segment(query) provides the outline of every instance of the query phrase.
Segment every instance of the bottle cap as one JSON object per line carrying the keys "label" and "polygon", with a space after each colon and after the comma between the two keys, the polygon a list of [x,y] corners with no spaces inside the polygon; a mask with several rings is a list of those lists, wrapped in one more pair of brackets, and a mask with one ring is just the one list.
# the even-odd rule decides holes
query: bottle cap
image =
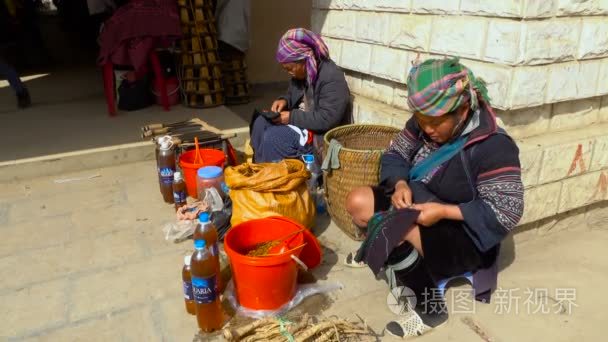
{"label": "bottle cap", "polygon": [[187,255],[185,256],[184,257],[184,264],[188,266],[192,265],[191,264],[191,255]]}
{"label": "bottle cap", "polygon": [[174,174],[174,181],[179,181],[183,179],[182,176],[181,172],[177,171]]}
{"label": "bottle cap", "polygon": [[204,223],[208,222],[210,221],[209,214],[208,212],[201,212],[199,215],[199,222]]}
{"label": "bottle cap", "polygon": [[302,155],[302,157],[303,161],[307,164],[312,163],[314,163],[315,160],[314,155],[310,154],[306,154]]}
{"label": "bottle cap", "polygon": [[171,140],[163,140],[161,143],[160,148],[163,149],[170,149],[172,145],[173,144]]}
{"label": "bottle cap", "polygon": [[167,135],[159,137],[158,136],[157,141],[156,139],[158,145],[160,145],[165,141],[170,141],[172,139],[171,136]]}
{"label": "bottle cap", "polygon": [[194,245],[195,249],[202,249],[206,247],[206,241],[204,239],[200,239],[198,240],[194,240]]}
{"label": "bottle cap", "polygon": [[223,171],[221,167],[215,166],[206,166],[199,169],[198,169],[197,173],[200,178],[205,179],[212,179],[221,176]]}

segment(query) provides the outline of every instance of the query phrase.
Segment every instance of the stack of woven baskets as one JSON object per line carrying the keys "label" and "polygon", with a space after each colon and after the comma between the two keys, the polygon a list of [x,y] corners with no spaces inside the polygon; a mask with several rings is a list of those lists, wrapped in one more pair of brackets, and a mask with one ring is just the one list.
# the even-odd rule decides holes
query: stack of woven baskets
{"label": "stack of woven baskets", "polygon": [[360,124],[355,124],[334,128],[326,133],[324,139],[324,151],[328,151],[329,145],[332,139],[337,140],[342,147],[338,155],[340,163],[340,167],[325,173],[324,177],[325,191],[328,210],[333,220],[341,230],[355,240],[363,240],[366,232],[352,223],[352,218],[346,209],[346,199],[349,193],[355,188],[363,186],[374,186],[379,184],[380,159],[385,149],[389,146],[391,141],[400,130],[389,126]]}
{"label": "stack of woven baskets", "polygon": [[185,100],[185,105],[200,108],[211,107],[224,104],[224,90],[222,86],[222,79],[221,64],[218,53],[217,33],[214,14],[211,0],[178,0],[183,36],[181,43],[181,64],[180,71],[181,85]]}
{"label": "stack of woven baskets", "polygon": [[245,53],[227,44],[220,41],[219,44],[219,55],[222,61],[223,86],[225,91],[225,95],[226,103],[233,105],[247,103],[250,101],[249,90],[249,85],[247,75],[247,68],[245,62]]}

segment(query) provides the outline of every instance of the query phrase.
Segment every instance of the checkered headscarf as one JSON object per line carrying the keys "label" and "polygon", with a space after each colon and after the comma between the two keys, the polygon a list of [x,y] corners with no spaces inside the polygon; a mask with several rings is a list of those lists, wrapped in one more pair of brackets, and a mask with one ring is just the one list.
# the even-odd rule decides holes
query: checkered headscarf
{"label": "checkered headscarf", "polygon": [[319,35],[309,30],[301,28],[296,28],[288,31],[283,35],[279,42],[276,54],[276,58],[279,63],[284,63],[295,62],[305,60],[307,73],[307,84],[314,87],[317,76],[317,65],[320,60],[329,58],[329,52],[327,46]]}
{"label": "checkered headscarf", "polygon": [[479,106],[479,101],[482,100],[489,104],[489,99],[484,81],[475,77],[471,70],[459,63],[458,58],[449,59],[429,59],[420,64],[415,66],[410,70],[407,81],[408,93],[408,104],[413,111],[429,116],[440,116],[455,110],[467,100],[470,99],[471,109],[476,110]]}

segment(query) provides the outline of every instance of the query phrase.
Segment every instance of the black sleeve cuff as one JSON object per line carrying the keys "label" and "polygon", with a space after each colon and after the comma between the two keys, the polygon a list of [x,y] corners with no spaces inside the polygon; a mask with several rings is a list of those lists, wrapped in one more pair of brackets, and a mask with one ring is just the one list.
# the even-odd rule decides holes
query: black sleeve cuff
{"label": "black sleeve cuff", "polygon": [[282,96],[277,97],[276,100],[281,100],[281,99],[286,101],[287,103],[287,108],[284,110],[290,110],[291,108],[291,104],[289,103],[289,99],[285,96],[282,95]]}
{"label": "black sleeve cuff", "polygon": [[391,195],[394,192],[396,183],[401,180],[403,180],[407,182],[407,179],[403,177],[395,176],[391,176],[381,181],[380,185],[384,188],[387,195]]}

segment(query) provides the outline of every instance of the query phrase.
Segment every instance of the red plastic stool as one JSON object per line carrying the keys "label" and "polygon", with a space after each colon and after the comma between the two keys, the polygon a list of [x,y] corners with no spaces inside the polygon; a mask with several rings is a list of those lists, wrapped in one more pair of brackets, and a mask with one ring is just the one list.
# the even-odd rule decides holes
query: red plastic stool
{"label": "red plastic stool", "polygon": [[[115,89],[114,64],[110,62],[103,65],[103,73],[104,91],[108,108],[109,116],[116,116],[116,98],[115,100],[116,93]],[[160,99],[164,110],[169,112],[169,103],[166,85],[166,81],[163,75],[161,65],[157,54],[153,49],[149,55],[150,60],[155,77],[156,89],[160,89]]]}

